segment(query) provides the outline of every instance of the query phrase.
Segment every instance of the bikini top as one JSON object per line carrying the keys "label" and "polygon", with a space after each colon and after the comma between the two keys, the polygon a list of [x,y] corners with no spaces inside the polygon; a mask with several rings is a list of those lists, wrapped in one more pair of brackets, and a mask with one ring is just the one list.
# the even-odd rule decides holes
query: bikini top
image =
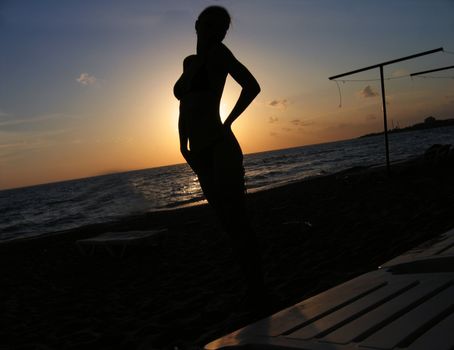
{"label": "bikini top", "polygon": [[207,67],[206,63],[204,63],[198,70],[193,77],[188,92],[205,91],[212,91],[210,80],[208,76]]}

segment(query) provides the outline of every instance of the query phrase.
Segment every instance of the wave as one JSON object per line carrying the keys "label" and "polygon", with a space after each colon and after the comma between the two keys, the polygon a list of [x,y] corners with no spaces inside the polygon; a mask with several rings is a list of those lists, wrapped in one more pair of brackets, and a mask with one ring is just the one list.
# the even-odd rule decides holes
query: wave
{"label": "wave", "polygon": [[[166,210],[203,203],[203,195],[195,176],[186,164],[169,166],[94,177],[7,191],[0,191],[0,207],[2,211],[0,218],[0,240],[23,237],[80,226],[157,210]],[[335,172],[357,166],[384,164],[384,149],[382,137],[370,137],[317,145],[245,155],[246,180],[248,191],[254,192],[287,184],[306,178]],[[390,135],[390,161],[402,160],[420,154],[431,145],[435,143],[454,143],[454,127]]]}

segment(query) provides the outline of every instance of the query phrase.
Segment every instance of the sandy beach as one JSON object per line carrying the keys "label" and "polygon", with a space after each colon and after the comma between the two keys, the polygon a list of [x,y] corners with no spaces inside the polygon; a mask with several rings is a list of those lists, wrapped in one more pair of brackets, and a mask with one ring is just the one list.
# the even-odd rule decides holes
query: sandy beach
{"label": "sandy beach", "polygon": [[[239,269],[231,256],[228,238],[221,230],[211,209],[204,205],[126,218],[117,222],[88,226],[51,236],[0,244],[1,287],[0,292],[0,349],[197,349],[217,338],[263,317],[240,306],[244,291]],[[358,168],[323,177],[319,177],[248,195],[252,221],[260,243],[267,288],[274,301],[267,313],[279,310],[363,273],[373,270],[386,261],[454,227],[454,161],[453,151],[442,157],[437,154],[393,166],[389,177],[384,168]],[[168,232],[158,236],[151,244],[129,249],[122,258],[111,256],[101,249],[92,255],[83,255],[75,244],[77,240],[112,231],[148,230],[165,228]]]}

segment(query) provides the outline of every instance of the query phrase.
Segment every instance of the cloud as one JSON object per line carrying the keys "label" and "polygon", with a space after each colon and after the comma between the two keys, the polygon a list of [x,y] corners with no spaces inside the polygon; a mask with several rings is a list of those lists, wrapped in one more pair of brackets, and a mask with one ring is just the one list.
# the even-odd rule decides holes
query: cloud
{"label": "cloud", "polygon": [[400,69],[393,71],[391,75],[392,77],[396,78],[406,76],[410,75],[409,74],[409,72],[403,69]]}
{"label": "cloud", "polygon": [[74,117],[59,113],[54,113],[52,114],[48,114],[25,117],[19,117],[12,115],[7,115],[6,117],[0,118],[0,131],[11,133],[25,133],[56,132],[61,132],[66,131],[68,125]]}
{"label": "cloud", "polygon": [[314,122],[309,120],[304,121],[299,119],[294,119],[289,122],[295,126],[303,127],[304,126],[308,126],[314,124]]}
{"label": "cloud", "polygon": [[16,125],[30,123],[35,123],[44,121],[51,120],[62,117],[62,114],[52,114],[42,115],[34,117],[28,118],[16,118],[16,117],[5,114],[4,115],[0,114],[0,116],[10,117],[5,120],[1,121],[0,122],[0,126]]}
{"label": "cloud", "polygon": [[5,119],[9,117],[9,114],[5,112],[3,112],[0,108],[0,121],[1,123],[2,119]]}
{"label": "cloud", "polygon": [[[448,104],[454,104],[454,95],[450,96],[449,95],[445,96],[445,98],[446,99]],[[0,115],[1,117],[1,113]]]}
{"label": "cloud", "polygon": [[95,84],[97,81],[97,79],[93,76],[87,73],[81,73],[79,77],[75,80],[81,84],[86,86]]}
{"label": "cloud", "polygon": [[300,121],[299,119],[296,119],[289,122],[296,126],[299,125]]}
{"label": "cloud", "polygon": [[270,136],[275,137],[277,137],[279,134],[275,132],[270,132]]}
{"label": "cloud", "polygon": [[361,92],[360,90],[360,95],[365,98],[375,97],[379,95],[378,93],[374,91],[370,85],[367,85]]}
{"label": "cloud", "polygon": [[268,106],[272,107],[283,108],[287,108],[288,101],[287,99],[283,99],[279,100],[275,99],[268,103]]}
{"label": "cloud", "polygon": [[272,123],[270,124],[277,122],[279,119],[276,117],[269,117],[269,123]]}
{"label": "cloud", "polygon": [[35,135],[37,136],[23,138],[19,141],[16,139],[9,138],[4,141],[0,142],[0,167],[4,161],[5,162],[16,161],[28,157],[41,149],[55,145],[55,142],[50,138],[45,135]]}

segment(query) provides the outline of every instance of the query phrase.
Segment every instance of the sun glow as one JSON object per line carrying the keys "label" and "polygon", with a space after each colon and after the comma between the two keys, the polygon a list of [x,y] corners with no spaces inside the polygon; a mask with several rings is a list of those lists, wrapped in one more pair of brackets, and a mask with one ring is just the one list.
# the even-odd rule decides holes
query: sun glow
{"label": "sun glow", "polygon": [[222,102],[221,101],[220,108],[220,115],[222,120],[224,121],[227,117],[229,112],[229,108],[226,103]]}

